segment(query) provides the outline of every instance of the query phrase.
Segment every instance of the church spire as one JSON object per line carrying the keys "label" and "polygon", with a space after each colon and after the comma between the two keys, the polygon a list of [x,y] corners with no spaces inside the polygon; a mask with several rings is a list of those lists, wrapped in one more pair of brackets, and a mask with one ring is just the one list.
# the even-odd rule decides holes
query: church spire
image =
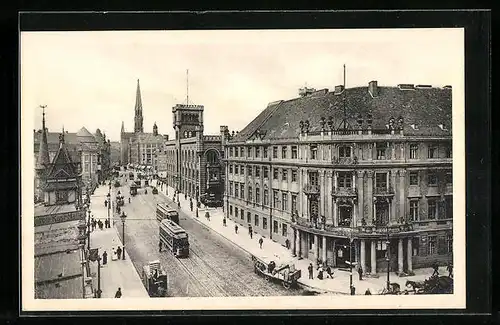
{"label": "church spire", "polygon": [[135,114],[134,121],[135,123],[134,128],[134,132],[137,133],[143,133],[143,126],[142,105],[142,101],[140,89],[139,79],[137,79],[136,101],[135,106]]}
{"label": "church spire", "polygon": [[125,121],[122,121],[121,128],[121,134],[125,133],[124,122]]}
{"label": "church spire", "polygon": [[37,162],[37,169],[42,169],[46,167],[50,162],[48,147],[47,135],[45,123],[45,110],[46,105],[39,105],[41,106],[39,107],[43,109],[42,118],[42,136],[39,147],[39,154]]}

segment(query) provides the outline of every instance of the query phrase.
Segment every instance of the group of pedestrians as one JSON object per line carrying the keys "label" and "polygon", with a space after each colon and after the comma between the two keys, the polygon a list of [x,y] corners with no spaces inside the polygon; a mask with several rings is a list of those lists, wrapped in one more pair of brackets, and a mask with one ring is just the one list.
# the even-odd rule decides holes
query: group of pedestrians
{"label": "group of pedestrians", "polygon": [[103,222],[100,219],[96,221],[93,217],[90,222],[90,225],[93,232],[96,228],[100,228],[98,229],[103,230],[103,228],[111,228],[110,222],[109,219],[105,219],[103,224]]}
{"label": "group of pedestrians", "polygon": [[[333,279],[334,272],[332,268],[328,265],[326,263],[324,264],[319,263],[317,268],[318,274],[317,273],[317,278],[321,280],[328,277],[332,279]],[[312,263],[310,263],[308,267],[308,271],[309,279],[314,279],[314,268]]]}

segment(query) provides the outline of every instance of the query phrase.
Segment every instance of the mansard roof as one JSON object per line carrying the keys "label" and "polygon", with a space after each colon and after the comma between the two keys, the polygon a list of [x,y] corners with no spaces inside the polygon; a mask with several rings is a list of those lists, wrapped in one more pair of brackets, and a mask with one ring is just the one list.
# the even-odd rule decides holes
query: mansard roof
{"label": "mansard roof", "polygon": [[[452,91],[450,87],[439,88],[435,87],[392,87],[378,86],[376,95],[372,96],[367,87],[348,88],[339,93],[326,90],[321,90],[305,96],[293,99],[271,103],[259,115],[234,137],[233,141],[245,141],[251,138],[259,131],[263,139],[276,139],[297,138],[301,131],[300,121],[309,121],[309,132],[321,131],[321,117],[327,121],[331,116],[334,129],[340,128],[345,117],[348,124],[353,128],[368,128],[368,120],[372,120],[371,126],[372,130],[387,130],[390,118],[397,120],[401,117],[403,121],[403,131],[405,135],[416,136],[451,136],[452,116]],[[344,112],[344,98],[345,100],[345,115]],[[357,121],[361,120],[360,126]]]}

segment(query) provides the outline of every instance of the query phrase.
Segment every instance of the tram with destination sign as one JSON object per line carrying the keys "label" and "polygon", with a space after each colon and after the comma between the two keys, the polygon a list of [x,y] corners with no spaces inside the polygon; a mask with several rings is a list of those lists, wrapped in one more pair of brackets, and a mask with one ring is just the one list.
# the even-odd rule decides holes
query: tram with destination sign
{"label": "tram with destination sign", "polygon": [[179,224],[179,216],[178,212],[174,209],[170,208],[167,204],[163,203],[159,203],[157,204],[156,217],[159,222],[160,222],[165,219],[171,220],[172,221],[177,224]]}
{"label": "tram with destination sign", "polygon": [[171,220],[165,219],[160,222],[159,229],[160,240],[163,245],[178,258],[181,257],[189,257],[189,244],[188,235],[185,230]]}

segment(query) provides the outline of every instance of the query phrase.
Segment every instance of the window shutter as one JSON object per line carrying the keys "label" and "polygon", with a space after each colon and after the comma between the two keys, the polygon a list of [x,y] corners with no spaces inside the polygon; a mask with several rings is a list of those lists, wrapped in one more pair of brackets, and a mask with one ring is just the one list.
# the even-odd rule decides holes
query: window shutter
{"label": "window shutter", "polygon": [[422,235],[421,237],[420,235],[419,251],[419,255],[422,256],[426,256],[427,254],[427,245],[428,247],[427,239],[427,235]]}

